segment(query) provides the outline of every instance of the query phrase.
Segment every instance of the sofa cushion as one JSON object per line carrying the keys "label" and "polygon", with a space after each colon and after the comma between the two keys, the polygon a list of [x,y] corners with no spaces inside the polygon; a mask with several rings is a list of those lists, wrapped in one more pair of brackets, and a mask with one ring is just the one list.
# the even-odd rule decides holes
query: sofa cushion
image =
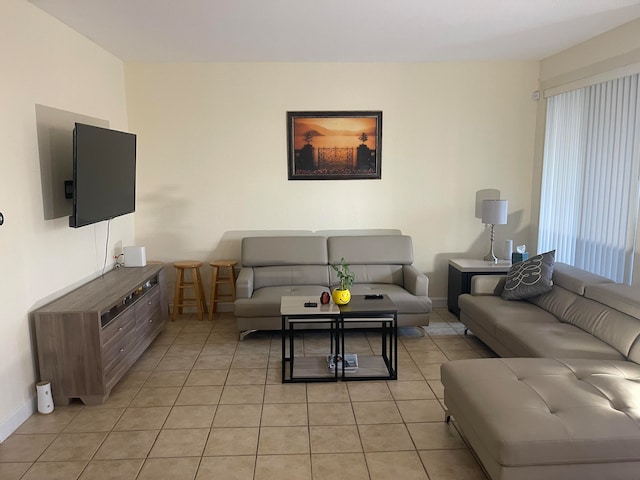
{"label": "sofa cushion", "polygon": [[523,299],[533,297],[550,291],[553,285],[552,278],[555,259],[555,250],[531,257],[533,258],[514,264],[508,272],[507,277],[502,293],[502,299],[511,300]]}
{"label": "sofa cushion", "polygon": [[627,359],[636,363],[640,364],[640,337],[639,337],[635,339],[635,340],[629,351],[628,356],[627,354]]}
{"label": "sofa cushion", "polygon": [[402,287],[395,285],[375,283],[376,284],[355,284],[350,290],[353,295],[382,294],[387,294],[401,313],[406,314],[417,314],[431,311],[432,302],[430,298],[426,296],[416,296],[408,292]]}
{"label": "sofa cushion", "polygon": [[508,345],[511,351],[518,357],[541,357],[587,358],[613,360],[625,360],[624,356],[616,349],[589,333],[573,325],[556,321],[552,322],[543,322],[531,317],[527,320],[523,319],[517,322],[511,322],[505,319],[499,322],[496,328],[496,338],[501,344]]}
{"label": "sofa cushion", "polygon": [[586,286],[584,297],[589,298],[620,311],[637,319],[640,319],[640,290],[638,287],[614,283],[604,283],[600,284]]}
{"label": "sofa cushion", "polygon": [[318,297],[318,302],[322,292],[328,291],[327,287],[319,285],[308,285],[304,286],[278,286],[261,288],[255,291],[252,299],[236,299],[234,303],[234,312],[237,317],[281,317],[280,306],[282,296],[309,296]]}
{"label": "sofa cushion", "polygon": [[[640,334],[640,322],[636,319],[596,301],[576,295],[574,300],[559,317],[560,321],[572,324],[614,348],[625,357],[627,357],[634,342]],[[553,287],[555,291],[559,287]]]}
{"label": "sofa cushion", "polygon": [[259,289],[264,287],[279,286],[308,285],[329,285],[329,275],[328,266],[324,265],[289,265],[287,266],[275,266],[253,267],[253,273],[254,289]]}
{"label": "sofa cushion", "polygon": [[587,285],[607,283],[614,283],[609,279],[601,276],[558,261],[554,266],[553,277],[553,283],[579,295],[584,295],[585,291]]}
{"label": "sofa cushion", "polygon": [[400,265],[413,263],[413,253],[411,237],[403,235],[374,235],[370,236],[336,236],[327,238],[329,264],[339,264],[342,257],[350,265],[362,264],[377,265],[393,264]]}
{"label": "sofa cushion", "polygon": [[[404,278],[402,265],[385,264],[385,265],[357,265],[350,265],[351,270],[355,275],[354,284],[367,283],[394,284],[402,287]],[[335,270],[331,269],[330,274],[331,285],[337,286],[339,283]]]}
{"label": "sofa cushion", "polygon": [[527,299],[527,301],[537,306],[541,309],[550,313],[556,317],[561,321],[567,317],[570,308],[580,296],[579,295],[556,284],[554,284],[553,288],[547,293]]}
{"label": "sofa cushion", "polygon": [[327,238],[318,236],[278,236],[276,237],[246,237],[242,239],[242,265],[247,267],[262,266],[291,265],[320,265],[328,263]]}
{"label": "sofa cushion", "polygon": [[518,301],[506,302],[497,296],[481,295],[483,296],[475,296],[468,294],[463,294],[459,296],[459,305],[461,312],[464,312],[467,317],[471,317],[476,323],[481,324],[486,331],[491,335],[495,337],[497,330],[497,325],[502,322],[517,322],[533,320],[538,322],[547,324],[552,323],[557,323],[557,319],[551,314],[526,301]]}

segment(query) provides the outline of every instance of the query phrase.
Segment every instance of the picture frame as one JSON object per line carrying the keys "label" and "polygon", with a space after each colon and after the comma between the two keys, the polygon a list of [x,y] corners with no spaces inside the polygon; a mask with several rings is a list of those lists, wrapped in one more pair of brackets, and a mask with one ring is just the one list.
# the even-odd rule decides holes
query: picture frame
{"label": "picture frame", "polygon": [[288,180],[332,180],[381,179],[382,119],[382,111],[289,111],[287,115]]}

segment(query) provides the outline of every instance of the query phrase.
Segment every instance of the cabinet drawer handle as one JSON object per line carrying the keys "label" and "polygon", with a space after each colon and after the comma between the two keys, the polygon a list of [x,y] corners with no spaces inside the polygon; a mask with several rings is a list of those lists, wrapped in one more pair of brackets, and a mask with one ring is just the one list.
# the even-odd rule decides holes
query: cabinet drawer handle
{"label": "cabinet drawer handle", "polygon": [[122,331],[123,329],[123,327],[119,327],[118,330],[118,331]]}
{"label": "cabinet drawer handle", "polygon": [[148,321],[149,323],[153,323],[153,319],[149,319]]}
{"label": "cabinet drawer handle", "polygon": [[152,301],[148,301],[148,305],[152,305]]}
{"label": "cabinet drawer handle", "polygon": [[118,351],[120,351],[120,353],[124,352],[124,348],[122,348]]}

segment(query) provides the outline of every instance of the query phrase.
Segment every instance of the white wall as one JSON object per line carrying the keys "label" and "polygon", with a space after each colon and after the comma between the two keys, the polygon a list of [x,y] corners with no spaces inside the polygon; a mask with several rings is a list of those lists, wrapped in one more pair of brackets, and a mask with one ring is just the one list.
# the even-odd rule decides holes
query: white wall
{"label": "white wall", "polygon": [[[531,179],[536,112],[530,93],[538,88],[538,62],[473,62],[469,63],[391,64],[246,63],[238,64],[126,64],[125,71],[130,129],[138,134],[139,181],[136,238],[147,250],[147,257],[167,261],[182,259],[206,260],[239,256],[238,238],[244,231],[271,229],[306,229],[397,228],[413,237],[416,266],[431,277],[430,297],[446,298],[446,265],[449,257],[482,257],[488,251],[488,233],[474,216],[476,190],[498,188],[510,202],[509,225],[497,227],[497,244],[510,237],[517,243],[529,243]],[[382,179],[346,181],[287,181],[286,112],[301,110],[383,110]]]}
{"label": "white wall", "polygon": [[542,60],[540,67],[540,79],[543,88],[549,88],[575,81],[605,72],[631,64],[640,62],[640,18],[630,22]]}
{"label": "white wall", "polygon": [[[33,411],[35,394],[35,364],[34,337],[30,323],[30,312],[70,287],[94,275],[102,268],[106,237],[106,222],[78,229],[69,229],[67,217],[44,221],[35,112],[35,105],[40,104],[109,120],[113,128],[127,129],[127,123],[122,62],[24,0],[3,0],[0,4],[0,58],[4,59],[0,76],[0,158],[2,186],[0,190],[0,211],[5,215],[5,223],[0,228],[0,255],[2,267],[0,288],[0,442]],[[112,221],[109,255],[116,245],[134,243],[133,214]]]}

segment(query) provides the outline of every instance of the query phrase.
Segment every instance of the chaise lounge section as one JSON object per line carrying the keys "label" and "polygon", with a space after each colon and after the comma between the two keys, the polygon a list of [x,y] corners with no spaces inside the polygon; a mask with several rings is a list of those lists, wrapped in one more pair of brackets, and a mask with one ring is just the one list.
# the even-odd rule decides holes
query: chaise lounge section
{"label": "chaise lounge section", "polygon": [[463,360],[442,364],[442,381],[445,387],[444,399],[448,412],[455,420],[492,480],[630,480],[640,478],[640,366],[630,361],[579,359],[507,358],[503,359]]}
{"label": "chaise lounge section", "polygon": [[522,357],[454,361],[442,365],[441,377],[445,390],[444,399],[449,415],[453,416],[492,480],[637,479],[640,468],[640,314],[640,291],[629,286],[618,284],[568,265],[557,263],[553,273],[553,286],[550,292],[525,300],[511,301],[500,298],[505,281],[504,277],[473,277],[471,294],[460,295],[461,321],[497,353],[503,357]]}

